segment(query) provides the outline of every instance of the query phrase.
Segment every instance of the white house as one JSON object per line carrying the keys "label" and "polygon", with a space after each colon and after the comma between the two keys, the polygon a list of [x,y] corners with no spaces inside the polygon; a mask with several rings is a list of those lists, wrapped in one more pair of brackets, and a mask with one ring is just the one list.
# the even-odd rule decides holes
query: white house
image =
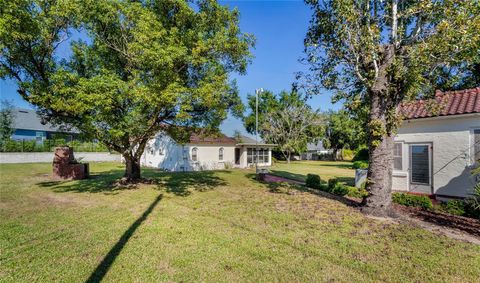
{"label": "white house", "polygon": [[191,135],[188,143],[184,144],[178,143],[165,133],[161,132],[153,139],[148,142],[146,149],[141,159],[141,166],[158,168],[170,171],[193,171],[223,169],[236,168],[247,168],[255,164],[255,158],[258,158],[258,165],[262,167],[271,166],[271,150],[275,145],[258,142],[258,155],[256,150],[257,146],[256,142],[250,138],[244,137],[238,141],[234,138],[223,135],[214,137],[210,136],[203,136],[195,134]]}
{"label": "white house", "polygon": [[468,196],[477,181],[471,174],[471,169],[479,164],[475,162],[480,159],[480,87],[458,91],[445,92],[437,91],[435,100],[429,101],[420,100],[415,102],[402,105],[400,109],[405,118],[395,138],[394,155],[393,190],[433,195],[440,198],[462,198]]}

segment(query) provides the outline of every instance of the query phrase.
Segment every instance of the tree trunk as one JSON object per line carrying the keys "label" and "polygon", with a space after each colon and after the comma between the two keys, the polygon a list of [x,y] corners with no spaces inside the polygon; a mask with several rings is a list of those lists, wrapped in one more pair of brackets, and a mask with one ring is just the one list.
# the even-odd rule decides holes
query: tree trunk
{"label": "tree trunk", "polygon": [[368,196],[363,199],[362,204],[363,206],[362,211],[375,216],[387,216],[392,215],[391,197],[392,183],[393,159],[393,146],[394,142],[392,133],[388,131],[386,116],[387,110],[389,103],[381,93],[374,92],[371,96],[371,101],[369,119],[369,137],[368,141],[369,151],[369,166],[367,176],[366,190],[368,191]]}
{"label": "tree trunk", "polygon": [[140,157],[135,157],[128,154],[127,153],[124,157],[126,165],[124,177],[128,182],[140,180],[141,176]]}
{"label": "tree trunk", "polygon": [[391,199],[392,181],[392,175],[393,167],[392,169],[393,155],[393,135],[387,135],[381,140],[379,145],[375,146],[369,143],[369,166],[367,176],[366,190],[369,192],[368,196],[364,198],[362,203],[363,205],[362,211],[377,216],[390,216],[392,213]]}
{"label": "tree trunk", "polygon": [[286,157],[287,157],[287,163],[289,164],[291,160],[291,154],[289,151]]}

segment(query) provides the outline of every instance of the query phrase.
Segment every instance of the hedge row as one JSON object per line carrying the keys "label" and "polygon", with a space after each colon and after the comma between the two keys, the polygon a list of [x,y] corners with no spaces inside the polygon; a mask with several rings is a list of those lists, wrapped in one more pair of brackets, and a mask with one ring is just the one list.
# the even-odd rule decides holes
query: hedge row
{"label": "hedge row", "polygon": [[38,143],[34,140],[23,140],[19,141],[15,140],[9,140],[0,142],[0,152],[53,152],[55,147],[67,145],[68,146],[73,147],[74,151],[79,152],[108,152],[108,150],[103,144],[91,142],[87,142],[73,141],[67,142],[63,139],[58,139],[54,140],[45,140],[41,143]]}
{"label": "hedge row", "polygon": [[335,195],[343,196],[347,195],[352,197],[361,198],[366,195],[366,191],[364,189],[360,189],[355,187],[348,186],[341,183],[339,183],[338,179],[334,178],[329,179],[327,183],[323,182],[322,181],[319,175],[313,174],[307,174],[306,185],[307,187],[327,192],[331,193]]}

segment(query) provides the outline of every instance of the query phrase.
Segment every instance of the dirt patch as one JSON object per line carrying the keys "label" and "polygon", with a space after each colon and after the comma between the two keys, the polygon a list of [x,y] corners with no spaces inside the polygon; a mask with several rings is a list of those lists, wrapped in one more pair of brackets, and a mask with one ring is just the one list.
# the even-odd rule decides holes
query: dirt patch
{"label": "dirt patch", "polygon": [[32,198],[39,202],[43,205],[50,206],[68,206],[75,205],[84,207],[89,206],[94,206],[97,202],[93,200],[65,195],[57,194],[41,194],[35,193],[37,194],[31,195]]}
{"label": "dirt patch", "polygon": [[300,181],[289,179],[282,177],[274,175],[266,174],[264,177],[263,181],[269,183],[283,183],[281,182],[292,184],[297,184],[302,185],[305,183]]}
{"label": "dirt patch", "polygon": [[452,215],[444,213],[424,210],[414,207],[407,207],[395,204],[394,205],[394,210],[398,213],[402,220],[436,233],[440,233],[452,238],[473,243],[480,245],[480,220],[466,217]]}

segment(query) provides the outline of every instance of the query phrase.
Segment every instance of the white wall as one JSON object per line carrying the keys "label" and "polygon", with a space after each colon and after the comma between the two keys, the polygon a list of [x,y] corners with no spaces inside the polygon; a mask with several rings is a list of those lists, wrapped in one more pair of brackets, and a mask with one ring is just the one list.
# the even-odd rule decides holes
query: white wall
{"label": "white wall", "polygon": [[[141,163],[143,166],[159,168],[171,171],[188,171],[207,170],[231,168],[234,164],[234,145],[196,145],[192,144],[182,145],[177,144],[173,139],[166,135],[160,134],[150,141],[149,142],[141,159]],[[197,148],[197,161],[192,161],[192,152],[193,148]],[[224,150],[223,155],[223,160],[219,160],[219,149],[223,147]]]}
{"label": "white wall", "polygon": [[[22,153],[0,153],[0,163],[32,163],[49,162],[53,162],[54,154],[53,152],[26,152]],[[81,162],[121,162],[121,155],[117,154],[111,154],[107,152],[74,152],[74,155],[77,160],[81,158]]]}
{"label": "white wall", "polygon": [[440,117],[428,119],[420,119],[404,121],[398,132],[395,142],[403,142],[402,153],[403,157],[402,162],[403,171],[394,171],[393,190],[409,190],[408,184],[409,176],[409,156],[408,146],[412,143],[431,143],[433,147],[432,152],[432,163],[433,189],[435,194],[464,197],[471,191],[476,182],[470,174],[473,162],[472,133],[472,128],[480,128],[480,115],[472,116],[458,116]]}

